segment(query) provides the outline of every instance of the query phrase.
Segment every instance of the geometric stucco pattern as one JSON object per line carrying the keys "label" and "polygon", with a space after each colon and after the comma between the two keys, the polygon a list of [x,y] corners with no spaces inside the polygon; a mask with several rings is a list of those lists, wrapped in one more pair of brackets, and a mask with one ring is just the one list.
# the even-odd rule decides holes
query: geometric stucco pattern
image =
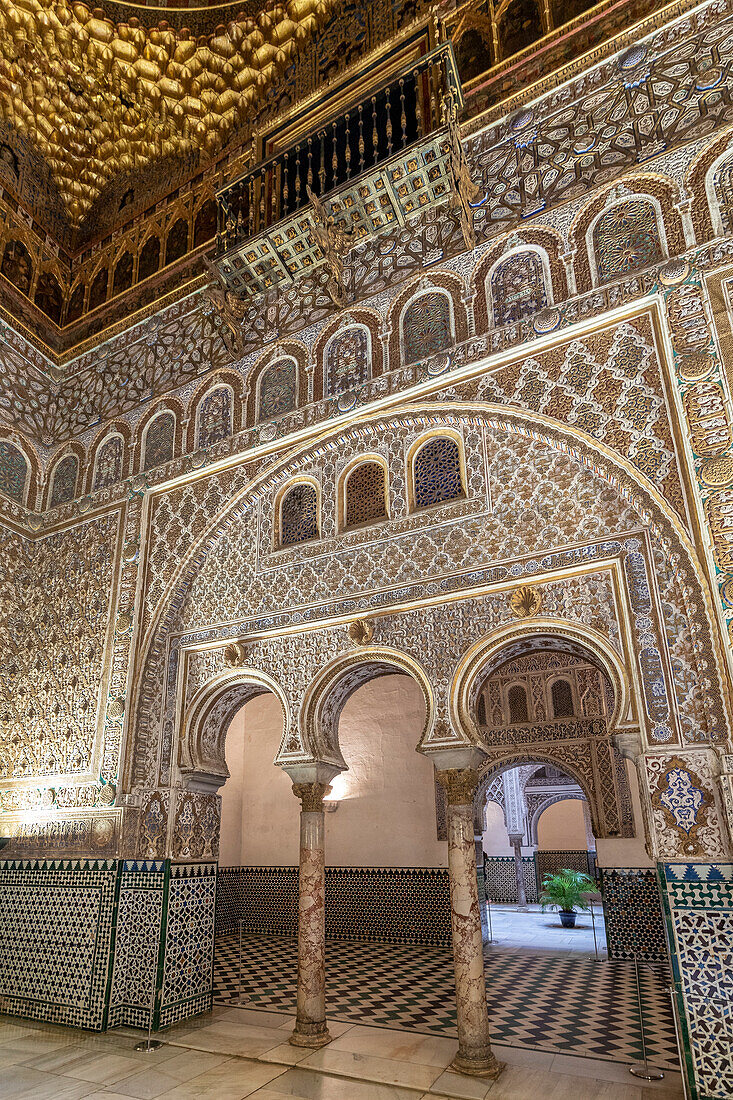
{"label": "geometric stucco pattern", "polygon": [[0,531],[0,603],[6,612],[3,618],[3,659],[0,674],[0,725],[3,747],[0,759],[1,778],[20,780],[35,776],[83,775],[91,770],[97,738],[99,700],[105,668],[105,649],[108,632],[118,516],[115,512],[33,543],[5,531]]}

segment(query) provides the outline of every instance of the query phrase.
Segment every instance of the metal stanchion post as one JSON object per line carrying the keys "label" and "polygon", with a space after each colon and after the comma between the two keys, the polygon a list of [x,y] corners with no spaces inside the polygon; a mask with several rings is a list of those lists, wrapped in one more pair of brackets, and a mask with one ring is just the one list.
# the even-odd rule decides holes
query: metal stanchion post
{"label": "metal stanchion post", "polygon": [[677,997],[677,992],[673,984],[668,991],[671,999],[675,1032],[681,1075],[682,1079],[684,1100],[689,1100],[689,1095],[687,1081],[687,1075],[685,1069],[684,1052],[681,1040],[681,1027]]}
{"label": "metal stanchion post", "polygon": [[487,894],[486,901],[488,913],[489,935],[489,943],[493,944],[493,933],[491,911],[491,903],[489,898]]}
{"label": "metal stanchion post", "polygon": [[592,920],[594,943],[595,954],[595,958],[597,961],[599,957],[598,952],[598,945],[597,940],[594,907],[592,900],[590,906]]}
{"label": "metal stanchion post", "polygon": [[236,998],[232,998],[230,1002],[241,1006],[250,1002],[250,998],[243,995],[243,970],[242,931],[243,921],[239,921],[239,956],[238,979],[238,994]]}
{"label": "metal stanchion post", "polygon": [[642,1066],[631,1066],[629,1071],[633,1076],[644,1080],[653,1081],[664,1079],[664,1073],[658,1070],[654,1070],[650,1069],[648,1062],[644,1021],[644,1016],[641,995],[639,964],[638,956],[634,955],[637,998],[641,1035],[643,1062]]}
{"label": "metal stanchion post", "polygon": [[141,1052],[151,1052],[156,1050],[165,1044],[160,1040],[151,1038],[152,1025],[154,1014],[156,994],[156,986],[157,974],[154,968],[153,975],[153,982],[149,1012],[148,1029],[147,1039],[136,1044],[133,1050]]}

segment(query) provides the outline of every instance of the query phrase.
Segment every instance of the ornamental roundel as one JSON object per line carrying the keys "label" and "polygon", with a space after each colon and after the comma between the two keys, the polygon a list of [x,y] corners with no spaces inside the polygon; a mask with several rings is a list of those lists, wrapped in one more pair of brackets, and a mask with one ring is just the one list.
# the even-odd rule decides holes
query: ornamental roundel
{"label": "ornamental roundel", "polygon": [[259,390],[258,417],[259,422],[270,420],[291,411],[296,407],[296,395],[297,373],[296,362],[291,358],[276,361],[268,367],[261,376]]}
{"label": "ornamental roundel", "polygon": [[494,326],[498,328],[518,321],[525,317],[534,315],[549,305],[542,257],[533,249],[512,254],[498,264],[492,273],[490,286]]}
{"label": "ornamental roundel", "polygon": [[413,471],[414,497],[415,508],[424,508],[444,501],[460,498],[463,494],[459,447],[454,439],[447,437],[435,437],[428,440],[418,451],[414,461]]}
{"label": "ornamental roundel", "polygon": [[369,336],[367,330],[361,327],[351,327],[332,339],[328,346],[326,360],[326,395],[337,396],[359,387],[370,379],[370,351]]}
{"label": "ornamental roundel", "polygon": [[408,307],[403,318],[403,331],[405,363],[411,363],[428,357],[448,347],[452,341],[450,310],[450,302],[448,296],[441,292],[430,292],[419,295]]}
{"label": "ornamental roundel", "polygon": [[50,506],[54,507],[72,500],[75,498],[78,472],[78,460],[75,455],[71,454],[64,457],[56,466],[53,475],[50,502]]}
{"label": "ornamental roundel", "polygon": [[28,469],[27,462],[22,452],[10,442],[0,439],[0,491],[13,500],[19,503],[23,502]]}
{"label": "ornamental roundel", "polygon": [[280,516],[281,547],[305,542],[319,536],[317,491],[313,485],[303,482],[293,486],[282,498]]}
{"label": "ornamental roundel", "polygon": [[206,395],[199,406],[198,421],[198,447],[205,447],[225,439],[232,433],[232,394],[230,389],[224,385],[216,388]]}
{"label": "ornamental roundel", "polygon": [[593,241],[597,265],[598,279],[600,283],[641,270],[663,259],[663,252],[657,223],[656,210],[650,202],[640,199],[629,199],[610,208],[600,216],[593,229]]}

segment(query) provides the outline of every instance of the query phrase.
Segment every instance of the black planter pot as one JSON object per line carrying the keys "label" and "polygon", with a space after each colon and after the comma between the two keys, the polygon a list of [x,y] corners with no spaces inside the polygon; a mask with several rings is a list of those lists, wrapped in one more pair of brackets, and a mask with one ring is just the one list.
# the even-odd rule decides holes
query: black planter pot
{"label": "black planter pot", "polygon": [[562,928],[574,928],[576,921],[576,912],[571,910],[570,911],[560,910],[559,912]]}

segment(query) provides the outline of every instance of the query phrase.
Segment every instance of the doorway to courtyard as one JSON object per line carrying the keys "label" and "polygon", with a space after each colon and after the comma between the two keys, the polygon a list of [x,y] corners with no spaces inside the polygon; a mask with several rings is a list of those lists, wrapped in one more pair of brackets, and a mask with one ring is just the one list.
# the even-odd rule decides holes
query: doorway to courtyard
{"label": "doorway to courtyard", "polygon": [[575,778],[550,763],[528,762],[494,774],[488,787],[482,785],[486,801],[479,807],[480,841],[477,845],[480,899],[484,907],[484,930],[487,954],[502,953],[559,956],[573,955],[591,959],[608,957],[602,899],[598,881],[597,854],[587,799]]}

